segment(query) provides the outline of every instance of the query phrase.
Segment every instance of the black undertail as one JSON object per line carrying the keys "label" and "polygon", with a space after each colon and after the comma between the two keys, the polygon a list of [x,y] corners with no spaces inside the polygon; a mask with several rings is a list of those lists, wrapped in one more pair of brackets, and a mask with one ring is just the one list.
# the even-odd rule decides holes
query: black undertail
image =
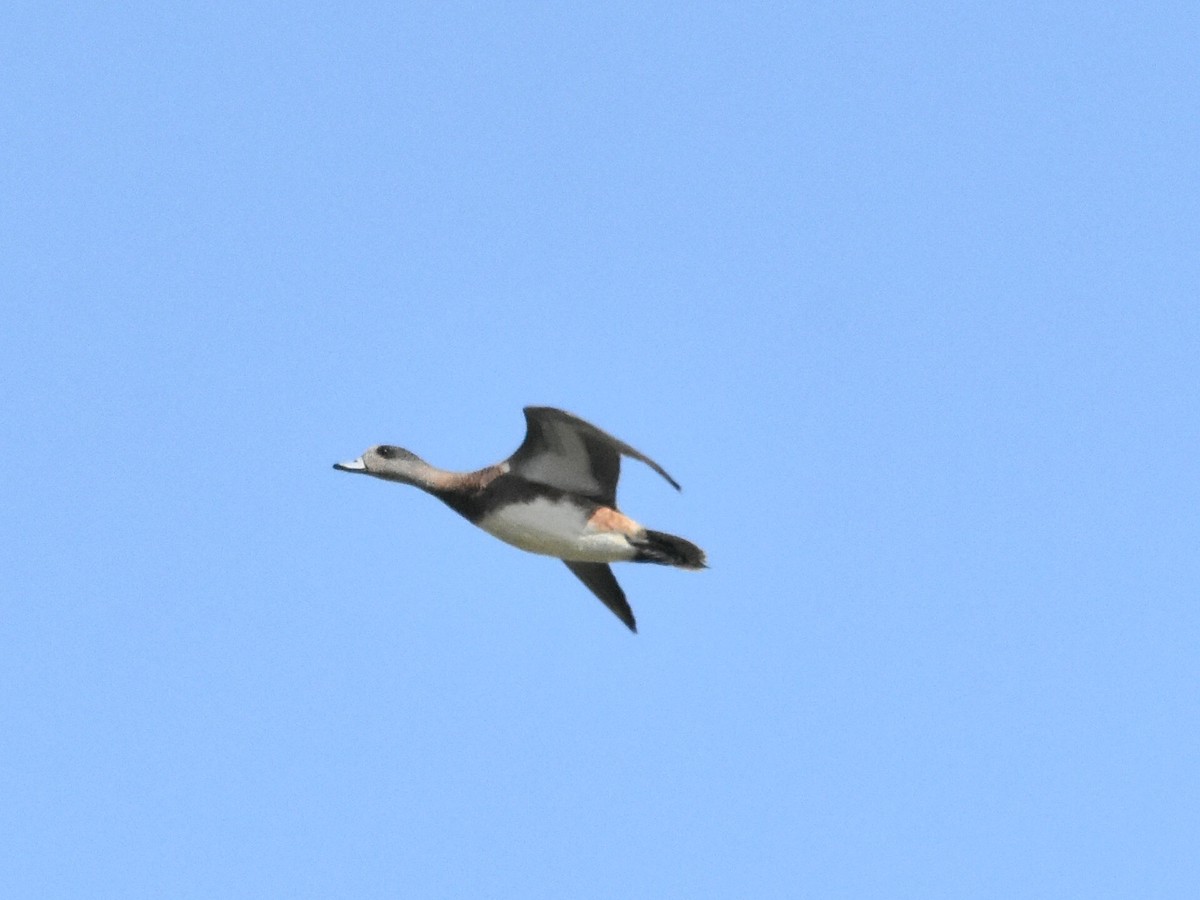
{"label": "black undertail", "polygon": [[706,569],[706,554],[701,548],[681,537],[648,529],[643,538],[632,539],[631,542],[637,550],[637,555],[633,561],[638,562],[649,562],[689,569]]}

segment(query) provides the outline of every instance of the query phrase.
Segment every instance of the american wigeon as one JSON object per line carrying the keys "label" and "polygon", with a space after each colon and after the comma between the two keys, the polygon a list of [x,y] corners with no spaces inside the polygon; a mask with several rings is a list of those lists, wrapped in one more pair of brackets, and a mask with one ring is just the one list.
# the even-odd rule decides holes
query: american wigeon
{"label": "american wigeon", "polygon": [[334,464],[336,469],[414,485],[440,499],[471,522],[501,540],[525,550],[559,558],[632,631],[636,631],[635,617],[609,565],[617,561],[650,562],[693,570],[706,568],[705,552],[684,538],[648,529],[621,513],[615,503],[622,454],[645,463],[679,490],[679,486],[662,467],[627,444],[575,416],[551,407],[526,407],[524,412],[528,428],[522,445],[506,460],[473,472],[459,473],[437,469],[407,450],[388,445],[373,446],[355,461]]}

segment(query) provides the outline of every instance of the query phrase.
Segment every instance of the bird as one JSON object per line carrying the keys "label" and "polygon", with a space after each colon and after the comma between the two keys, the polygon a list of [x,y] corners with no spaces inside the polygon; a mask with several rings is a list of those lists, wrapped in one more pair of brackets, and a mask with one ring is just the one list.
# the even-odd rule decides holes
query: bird
{"label": "bird", "polygon": [[695,544],[679,536],[649,529],[620,512],[615,499],[622,455],[640,461],[660,475],[678,491],[681,487],[658,463],[608,433],[574,415],[552,407],[532,406],[523,409],[527,427],[523,442],[508,459],[472,472],[453,472],[434,467],[407,449],[385,444],[370,447],[357,459],[333,464],[334,469],[414,486],[437,498],[478,527],[502,541],[526,551],[561,559],[572,573],[635,634],[638,627],[632,610],[609,564],[624,561],[654,563],[693,571],[707,568],[707,554]]}

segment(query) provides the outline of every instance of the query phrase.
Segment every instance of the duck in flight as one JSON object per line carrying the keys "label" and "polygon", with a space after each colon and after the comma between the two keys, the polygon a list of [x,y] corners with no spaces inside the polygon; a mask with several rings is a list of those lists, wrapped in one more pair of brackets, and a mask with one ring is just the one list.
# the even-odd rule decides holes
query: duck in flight
{"label": "duck in flight", "polygon": [[637,632],[634,615],[609,565],[619,561],[648,562],[694,570],[706,568],[706,555],[698,546],[680,537],[648,529],[619,512],[615,501],[622,455],[644,462],[679,491],[680,487],[662,467],[627,444],[571,414],[549,407],[525,407],[527,430],[523,443],[508,459],[474,472],[458,473],[437,469],[407,450],[388,445],[373,446],[357,459],[333,465],[336,470],[365,474],[418,487],[437,498],[486,532],[523,550],[559,558],[631,631]]}

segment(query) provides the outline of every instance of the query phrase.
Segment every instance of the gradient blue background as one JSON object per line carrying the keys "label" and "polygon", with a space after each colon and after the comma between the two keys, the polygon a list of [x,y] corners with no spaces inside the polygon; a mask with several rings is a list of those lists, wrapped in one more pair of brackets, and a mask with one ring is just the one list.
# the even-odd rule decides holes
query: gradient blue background
{"label": "gradient blue background", "polygon": [[[1200,15],[1195,4],[334,4],[16,4],[0,13],[1,150],[0,465],[0,893],[7,897],[1200,897]],[[678,495],[643,466],[627,463],[621,504],[634,517],[702,544],[714,566],[703,574],[628,565],[619,571],[643,630],[634,638],[557,563],[497,543],[419,492],[331,470],[375,442],[399,443],[450,469],[491,464],[520,443],[523,404],[561,405],[656,457],[685,487]]]}

